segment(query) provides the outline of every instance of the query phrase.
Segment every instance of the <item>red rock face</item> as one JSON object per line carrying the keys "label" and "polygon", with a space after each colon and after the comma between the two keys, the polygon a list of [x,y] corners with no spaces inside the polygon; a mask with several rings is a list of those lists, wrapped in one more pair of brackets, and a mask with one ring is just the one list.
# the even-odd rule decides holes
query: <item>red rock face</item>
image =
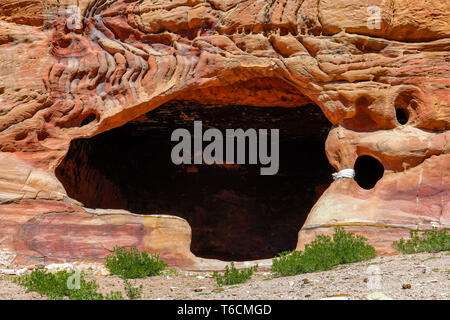
{"label": "red rock face", "polygon": [[450,160],[449,151],[450,93],[449,36],[450,4],[446,2],[372,0],[367,4],[352,0],[287,0],[272,2],[261,0],[179,0],[175,1],[95,0],[2,0],[0,7],[0,245],[17,254],[19,262],[82,259],[101,260],[116,243],[161,253],[169,263],[186,267],[212,266],[212,261],[196,258],[190,251],[191,230],[188,224],[179,219],[147,217],[114,212],[99,215],[77,205],[67,197],[67,191],[54,173],[68,152],[71,140],[94,136],[125,124],[170,101],[188,101],[200,104],[294,107],[315,103],[334,126],[328,136],[325,147],[329,163],[338,171],[354,167],[359,157],[368,155],[380,162],[384,169],[381,179],[373,183],[376,168],[363,163],[353,179],[338,179],[327,188],[314,186],[320,196],[299,233],[297,247],[301,248],[317,234],[332,232],[333,226],[341,225],[367,237],[381,253],[393,253],[390,244],[413,228],[429,229],[432,225],[448,229],[450,222]]}

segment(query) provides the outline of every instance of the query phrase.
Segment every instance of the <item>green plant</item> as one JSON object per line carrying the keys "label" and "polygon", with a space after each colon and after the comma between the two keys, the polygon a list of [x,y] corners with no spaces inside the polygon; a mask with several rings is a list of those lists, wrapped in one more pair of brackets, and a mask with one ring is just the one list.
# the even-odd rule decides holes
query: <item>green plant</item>
{"label": "green plant", "polygon": [[304,251],[298,251],[284,252],[272,260],[272,272],[283,276],[287,276],[320,271],[329,270],[335,266],[341,264],[351,263],[370,259],[376,256],[376,252],[373,246],[366,244],[367,239],[361,236],[357,236],[352,233],[346,233],[342,227],[337,227],[333,236],[317,235],[314,241],[306,245]]}
{"label": "green plant", "polygon": [[110,292],[106,294],[104,300],[124,300],[124,299],[121,292],[117,291],[110,291]]}
{"label": "green plant", "polygon": [[236,284],[243,283],[250,279],[254,272],[258,269],[258,265],[240,271],[234,266],[234,262],[231,262],[231,269],[227,266],[225,267],[225,271],[223,275],[219,274],[216,270],[212,275],[215,280],[219,286],[230,285]]}
{"label": "green plant", "polygon": [[155,276],[160,274],[168,265],[161,260],[160,260],[158,255],[151,255],[149,256],[147,252],[139,252],[134,246],[128,251],[123,247],[115,247],[112,254],[106,258],[105,266],[107,267],[112,274],[116,274],[125,279],[143,278],[149,276]]}
{"label": "green plant", "polygon": [[179,276],[180,274],[177,270],[171,269],[167,270],[162,273],[162,275],[167,276]]}
{"label": "green plant", "polygon": [[127,279],[124,279],[125,285],[125,291],[127,295],[130,300],[133,300],[141,298],[142,293],[143,289],[143,285],[142,284],[138,287],[134,287]]}
{"label": "green plant", "polygon": [[432,230],[426,231],[420,236],[418,230],[410,230],[410,239],[408,240],[403,239],[403,238],[398,241],[393,242],[393,247],[402,253],[406,254],[410,254],[424,252],[428,252],[433,253],[443,251],[450,251],[450,236],[445,229],[439,232],[437,228],[433,228]]}
{"label": "green plant", "polygon": [[40,270],[35,270],[29,275],[16,278],[16,283],[26,287],[29,291],[34,291],[47,296],[50,300],[63,299],[66,297],[71,300],[124,300],[120,292],[111,292],[104,296],[100,293],[97,292],[98,286],[95,281],[86,281],[83,273],[79,273],[79,287],[69,288],[70,279],[69,278],[73,276],[73,272],[61,271],[53,274]]}

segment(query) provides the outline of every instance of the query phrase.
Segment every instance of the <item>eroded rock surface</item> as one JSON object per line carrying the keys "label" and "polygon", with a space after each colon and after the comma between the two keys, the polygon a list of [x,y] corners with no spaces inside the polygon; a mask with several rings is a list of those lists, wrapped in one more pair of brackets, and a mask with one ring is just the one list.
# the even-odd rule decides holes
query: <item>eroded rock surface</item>
{"label": "eroded rock surface", "polygon": [[[366,3],[353,0],[219,0],[63,0],[1,0],[0,10],[0,245],[19,254],[20,260],[99,259],[109,252],[99,247],[100,243],[135,245],[148,250],[162,250],[141,239],[166,242],[166,258],[170,263],[186,266],[195,264],[195,257],[189,252],[189,225],[180,233],[181,241],[162,226],[149,227],[138,217],[127,215],[97,217],[68,200],[66,191],[55,175],[55,170],[66,155],[72,140],[96,135],[129,122],[167,102],[174,100],[205,104],[294,107],[314,102],[334,125],[325,144],[329,163],[338,171],[353,167],[358,156],[369,155],[381,162],[385,169],[383,178],[370,190],[363,189],[352,179],[340,179],[331,184],[313,208],[299,235],[299,249],[317,233],[331,232],[333,226],[340,225],[368,237],[380,252],[389,253],[391,240],[407,234],[409,228],[429,229],[433,225],[448,229],[450,222],[450,157],[449,153],[450,101],[450,3],[446,1],[371,0]],[[368,6],[377,6],[380,14],[379,28],[373,26]]]}

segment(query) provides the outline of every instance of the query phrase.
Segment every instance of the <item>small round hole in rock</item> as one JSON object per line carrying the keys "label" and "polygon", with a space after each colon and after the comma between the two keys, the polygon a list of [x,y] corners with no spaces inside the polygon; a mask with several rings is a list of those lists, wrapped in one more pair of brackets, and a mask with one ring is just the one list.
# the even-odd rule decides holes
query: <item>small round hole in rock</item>
{"label": "small round hole in rock", "polygon": [[399,124],[404,125],[408,123],[409,119],[409,115],[408,111],[402,108],[396,108],[396,117]]}
{"label": "small round hole in rock", "polygon": [[39,131],[37,134],[37,137],[39,141],[42,141],[48,138],[49,136],[49,135],[46,131],[42,130],[43,131]]}
{"label": "small round hole in rock", "polygon": [[26,132],[21,132],[19,133],[15,136],[15,140],[18,141],[23,140],[27,138],[27,134],[29,133]]}
{"label": "small round hole in rock", "polygon": [[358,157],[356,161],[354,166],[355,174],[355,180],[361,188],[368,190],[374,188],[377,182],[383,177],[384,173],[384,167],[380,161],[373,157],[366,155]]}

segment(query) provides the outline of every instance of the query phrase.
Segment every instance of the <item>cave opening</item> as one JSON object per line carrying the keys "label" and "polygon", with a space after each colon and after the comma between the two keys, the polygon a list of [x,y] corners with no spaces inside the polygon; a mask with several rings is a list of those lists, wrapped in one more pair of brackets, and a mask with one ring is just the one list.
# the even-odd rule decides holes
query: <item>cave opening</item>
{"label": "cave opening", "polygon": [[382,163],[377,159],[371,156],[367,155],[363,155],[358,157],[356,161],[354,166],[355,174],[355,180],[361,188],[368,190],[373,189],[378,181],[383,177],[384,173],[384,167]]}
{"label": "cave opening", "polygon": [[[90,138],[73,140],[67,154],[56,170],[56,174],[70,196],[90,208],[125,209],[138,214],[165,214],[178,216],[187,220],[192,230],[191,252],[200,257],[220,259],[226,261],[241,261],[271,258],[283,251],[295,249],[299,232],[311,208],[332,181],[331,175],[334,170],[327,160],[324,145],[331,125],[317,105],[309,104],[291,108],[235,106],[199,105],[195,103],[172,101],[122,126],[105,132]],[[171,160],[171,151],[176,142],[171,142],[171,133],[178,128],[185,128],[192,131],[194,120],[201,120],[204,129],[217,128],[223,132],[227,129],[279,129],[279,152],[280,166],[277,175],[260,175],[261,165],[240,164],[208,165],[175,165]]]}
{"label": "cave opening", "polygon": [[409,121],[409,116],[408,111],[402,108],[396,108],[396,116],[398,123],[400,123],[402,125],[406,125]]}

